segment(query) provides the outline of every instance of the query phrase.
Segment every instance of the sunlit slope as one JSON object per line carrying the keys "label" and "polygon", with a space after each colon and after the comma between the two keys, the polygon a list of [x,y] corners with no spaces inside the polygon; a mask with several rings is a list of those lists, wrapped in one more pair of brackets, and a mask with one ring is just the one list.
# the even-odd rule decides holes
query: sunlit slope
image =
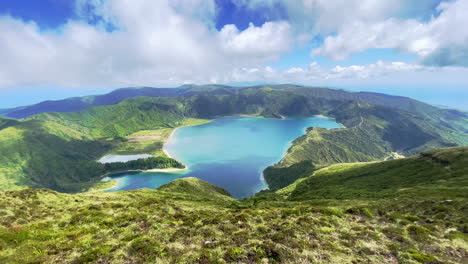
{"label": "sunlit slope", "polygon": [[5,263],[256,263],[446,263],[463,263],[468,247],[466,233],[467,199],[448,194],[447,198],[378,199],[338,200],[328,199],[322,200],[282,201],[276,198],[251,199],[237,201],[226,195],[222,189],[196,179],[181,179],[157,190],[145,189],[110,193],[98,192],[71,195],[40,189],[0,192],[0,262]]}
{"label": "sunlit slope", "polygon": [[366,163],[337,164],[316,171],[310,176],[300,179],[294,183],[276,192],[285,196],[290,200],[333,199],[358,199],[381,198],[439,198],[443,199],[456,198],[468,198],[468,147],[452,148],[427,152],[408,158],[382,162]]}
{"label": "sunlit slope", "polygon": [[59,125],[77,130],[85,134],[86,138],[108,138],[123,137],[138,131],[148,129],[152,129],[159,126],[165,126],[174,125],[183,119],[183,106],[176,101],[169,99],[162,99],[154,100],[150,98],[135,98],[113,105],[93,107],[83,111],[66,113],[46,113],[32,117],[37,120],[49,121]]}
{"label": "sunlit slope", "polygon": [[211,199],[228,200],[234,200],[228,192],[222,188],[211,184],[205,181],[192,177],[185,178],[179,179],[164,185],[158,188],[158,190],[171,193],[175,193],[182,194],[191,195],[198,198],[203,197]]}

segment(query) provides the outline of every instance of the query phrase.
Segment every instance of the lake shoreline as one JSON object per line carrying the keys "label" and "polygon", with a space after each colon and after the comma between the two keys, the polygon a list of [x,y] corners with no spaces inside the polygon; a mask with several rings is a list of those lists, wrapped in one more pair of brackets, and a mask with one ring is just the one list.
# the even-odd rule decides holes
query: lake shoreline
{"label": "lake shoreline", "polygon": [[[125,170],[113,172],[109,172],[104,174],[99,177],[101,183],[104,179],[109,178],[115,182],[111,187],[107,187],[103,189],[99,189],[94,191],[108,191],[114,189],[118,186],[118,180],[117,180],[110,178],[110,176],[121,173],[134,172],[155,172],[172,173],[181,172],[189,170],[189,167],[184,164],[184,168],[168,168],[160,169],[162,168],[157,168],[146,170],[138,170],[140,169],[132,170]],[[175,159],[174,158],[174,157],[170,155],[167,149],[166,148],[166,143],[172,138],[174,134],[177,129],[182,127],[193,126],[191,125],[181,125],[181,126],[174,128],[166,139],[162,148],[163,153],[169,158]],[[209,121],[205,123],[208,123],[214,120],[209,120]],[[197,125],[202,125],[200,124],[194,124]],[[137,155],[142,155],[140,154],[134,154]]]}
{"label": "lake shoreline", "polygon": [[169,158],[175,159],[174,158],[174,157],[170,155],[168,151],[167,150],[166,146],[167,142],[171,141],[170,140],[173,136],[175,132],[179,127],[178,127],[174,129],[173,129],[170,134],[169,136],[164,143],[162,149],[163,153]]}
{"label": "lake shoreline", "polygon": [[158,169],[158,168],[146,170],[125,170],[113,172],[109,172],[104,174],[99,177],[99,182],[107,182],[106,178],[109,178],[108,182],[109,181],[113,181],[114,183],[112,186],[101,188],[94,189],[90,192],[101,191],[108,191],[114,189],[118,186],[118,180],[116,179],[112,179],[111,176],[116,174],[132,172],[144,172],[142,173],[149,172],[155,172],[172,173],[181,172],[189,170],[189,166],[185,166],[185,168],[170,168]]}
{"label": "lake shoreline", "polygon": [[[294,140],[302,136],[307,133],[307,129],[309,126],[314,127],[323,127],[327,129],[333,129],[340,128],[344,125],[336,122],[336,119],[329,117],[321,115],[314,115],[314,116],[295,118],[296,117],[291,117],[289,122],[285,122],[286,126],[291,126],[287,124],[294,124],[304,126],[303,130],[294,132],[294,138],[288,139],[288,143],[284,144],[284,149],[276,151],[275,152],[279,152],[277,159],[268,161],[268,164],[264,164],[265,167],[259,169],[258,175],[256,180],[244,179],[248,182],[253,182],[252,187],[255,187],[252,195],[262,190],[268,189],[269,187],[264,175],[264,169],[269,167],[282,161],[282,159],[286,156],[287,152],[293,145]],[[180,131],[176,134],[177,129],[183,127],[188,127],[202,125],[200,124],[196,124],[190,125],[182,125],[173,129],[166,138],[161,150],[166,157],[174,159],[174,156],[178,157],[182,154],[185,154],[185,152],[177,147],[179,145],[192,145],[192,143],[186,143],[183,139],[184,132]],[[182,169],[177,168],[163,169],[139,170],[130,170],[118,172],[114,172],[103,176],[116,175],[115,179],[119,180],[113,187],[107,190],[114,191],[112,190],[120,189],[121,186],[127,186],[127,180],[123,181],[119,181],[120,177],[115,174],[129,172],[127,173],[136,172],[138,176],[138,172],[150,172],[175,173],[188,170],[188,167]],[[281,120],[290,119],[287,117],[283,117],[279,118],[279,116],[273,117],[268,117],[248,115],[234,115],[230,116],[225,116],[214,119],[231,118],[241,118],[264,119],[274,119]],[[202,179],[209,181],[211,177],[215,177],[209,173],[204,173],[206,174],[200,175]],[[260,124],[276,124],[275,122],[265,121],[261,121],[249,120],[248,122],[254,123],[261,122]],[[312,118],[311,120],[315,120],[313,118],[317,118],[318,121],[314,123],[308,123],[301,120],[305,118]],[[174,177],[178,178],[177,174],[169,175],[168,173],[168,181]],[[122,174],[121,176],[126,179],[132,177],[131,173],[128,175]],[[245,191],[240,191],[239,197],[250,197],[242,193]],[[140,181],[144,182],[145,175],[139,175]],[[242,122],[242,129],[245,129],[245,124],[250,124]],[[194,149],[195,152],[191,155],[198,155],[196,149]],[[325,125],[330,122],[336,125]],[[199,169],[198,166],[194,173],[196,174]],[[259,133],[246,130],[250,133]],[[187,176],[191,175],[192,172],[188,172]],[[274,125],[272,127],[274,128],[278,125]],[[174,144],[174,141],[177,141],[177,144]],[[259,130],[261,134],[263,130]],[[182,139],[178,139],[180,135]],[[192,139],[198,143],[196,139]],[[225,181],[230,183],[230,180]],[[208,123],[214,120],[210,120]],[[292,129],[295,129],[293,125]],[[272,144],[268,144],[269,147]],[[213,181],[217,181],[213,178]],[[273,136],[272,140],[275,138]],[[291,132],[286,133],[290,134]],[[195,134],[193,135],[196,138]],[[252,176],[254,175],[252,172]]]}
{"label": "lake shoreline", "polygon": [[[184,127],[196,126],[206,124],[211,122],[215,119],[206,119],[204,123],[196,124],[192,124],[182,125],[177,127],[172,130],[170,134],[166,139],[163,145],[162,150],[165,155],[169,158],[171,158],[179,161],[170,155],[166,147],[166,144],[170,141],[177,129]],[[185,165],[188,170],[188,168],[185,164],[184,167]]]}

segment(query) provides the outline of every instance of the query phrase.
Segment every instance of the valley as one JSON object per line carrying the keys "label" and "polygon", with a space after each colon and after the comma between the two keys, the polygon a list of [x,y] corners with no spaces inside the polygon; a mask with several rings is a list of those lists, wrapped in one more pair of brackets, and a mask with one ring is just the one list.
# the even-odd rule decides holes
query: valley
{"label": "valley", "polygon": [[[209,85],[175,88],[168,94],[166,89],[150,88],[117,90],[121,100],[115,104],[96,106],[77,112],[58,112],[40,113],[22,120],[0,119],[0,150],[8,155],[1,156],[0,186],[20,186],[45,187],[68,192],[84,191],[98,183],[102,171],[97,170],[95,161],[106,154],[139,154],[144,153],[162,155],[162,140],[169,135],[169,131],[191,120],[210,119],[222,116],[249,115],[267,117],[285,117],[323,115],[333,117],[346,128],[328,131],[315,128],[293,142],[285,157],[274,167],[285,168],[303,161],[312,160],[315,166],[324,166],[339,162],[348,162],[382,160],[395,151],[406,157],[426,150],[467,144],[467,114],[453,110],[439,109],[408,98],[365,93],[353,93],[323,88],[314,88],[291,85],[261,86],[238,88],[224,86]],[[51,106],[62,111],[70,101],[55,101]],[[22,108],[22,110],[39,111],[43,104]],[[145,140],[149,137],[160,137],[161,141]],[[100,104],[116,102],[100,99]],[[50,168],[41,167],[44,162],[51,164]],[[15,137],[10,138],[11,131],[15,131]],[[52,158],[59,162],[47,162]],[[116,98],[113,91],[110,98]],[[146,94],[146,97],[132,97]],[[93,101],[86,97],[86,102]],[[175,97],[159,97],[167,95]],[[41,178],[47,174],[46,180]],[[63,176],[62,171],[68,172]],[[31,159],[32,152],[35,158]]]}
{"label": "valley", "polygon": [[468,264],[468,26],[468,0],[372,0],[360,1],[326,0],[0,0],[0,264],[442,264]]}
{"label": "valley", "polygon": [[[117,90],[120,99],[105,101],[106,95],[98,96],[100,104],[64,109],[61,104],[70,104],[69,100],[49,102],[15,110],[9,115],[29,114],[25,119],[0,118],[0,263],[130,263],[364,263],[461,263],[468,258],[467,218],[468,154],[468,114],[455,110],[440,109],[408,98],[292,85],[258,86],[239,88],[209,85],[178,88],[170,91],[154,88]],[[154,156],[135,160],[115,160],[104,164],[96,161],[107,155],[142,155]],[[266,155],[247,155],[241,159],[247,163],[228,169],[214,165],[228,166],[248,148]],[[174,173],[153,172],[158,177],[146,177],[140,170],[183,169],[187,164],[190,169]],[[117,181],[101,182],[103,175],[112,175]],[[316,115],[330,116],[334,122],[324,125],[327,119]],[[262,188],[256,188],[264,167]],[[255,126],[259,119],[269,125]],[[84,102],[98,100],[87,97]],[[207,170],[197,168],[201,163]]]}

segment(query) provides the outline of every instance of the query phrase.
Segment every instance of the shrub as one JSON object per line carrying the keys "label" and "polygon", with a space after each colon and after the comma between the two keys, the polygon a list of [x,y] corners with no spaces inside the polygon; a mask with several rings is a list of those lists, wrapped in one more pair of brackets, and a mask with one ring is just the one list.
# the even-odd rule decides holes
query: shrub
{"label": "shrub", "polygon": [[146,255],[161,256],[165,255],[165,249],[161,247],[159,243],[155,240],[152,238],[146,236],[142,236],[135,239],[130,243],[129,248],[129,254],[134,255]]}
{"label": "shrub", "polygon": [[428,240],[429,238],[429,232],[426,228],[419,226],[412,225],[407,228],[408,233],[414,240],[422,242]]}
{"label": "shrub", "polygon": [[355,208],[350,208],[345,212],[352,214],[356,214],[368,217],[368,218],[372,218],[374,215],[370,209],[366,207],[353,207]]}
{"label": "shrub", "polygon": [[226,256],[228,260],[235,260],[240,259],[245,257],[244,250],[242,248],[238,247],[234,247],[229,249],[228,249],[226,253]]}

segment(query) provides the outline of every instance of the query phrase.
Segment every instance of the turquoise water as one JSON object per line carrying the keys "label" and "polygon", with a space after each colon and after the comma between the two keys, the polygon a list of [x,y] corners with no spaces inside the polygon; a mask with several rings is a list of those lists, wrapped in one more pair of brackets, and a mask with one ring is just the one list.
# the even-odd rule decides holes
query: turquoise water
{"label": "turquoise water", "polygon": [[143,159],[151,157],[153,157],[152,155],[146,154],[140,154],[136,155],[108,155],[104,156],[98,160],[99,163],[103,163],[103,164],[107,163],[120,162],[126,162],[139,159]]}
{"label": "turquoise water", "polygon": [[136,172],[115,174],[111,178],[118,180],[118,186],[111,191],[136,189],[141,188],[155,188],[181,177],[197,177],[224,188],[237,198],[243,198],[248,197],[267,187],[261,172],[268,166],[275,164],[282,158],[293,140],[303,135],[307,127],[338,128],[342,126],[332,119],[317,117],[278,119],[243,117],[226,117],[217,119],[209,123],[197,126],[179,128],[175,131],[165,147],[169,154],[189,167],[187,171],[172,173],[150,172]]}

